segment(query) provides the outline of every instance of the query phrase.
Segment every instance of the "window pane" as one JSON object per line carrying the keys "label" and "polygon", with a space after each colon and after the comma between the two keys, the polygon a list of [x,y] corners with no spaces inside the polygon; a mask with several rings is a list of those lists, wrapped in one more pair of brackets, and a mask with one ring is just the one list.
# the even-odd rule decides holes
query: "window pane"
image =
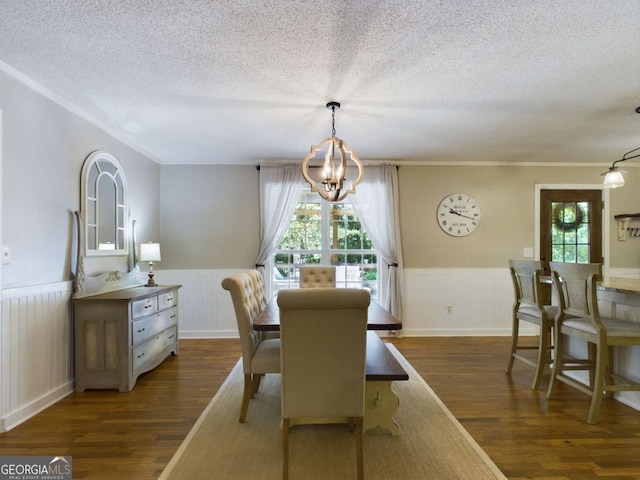
{"label": "window pane", "polygon": [[570,230],[565,231],[564,239],[564,243],[573,245],[576,244],[576,229],[572,229]]}
{"label": "window pane", "polygon": [[564,252],[564,262],[567,263],[576,263],[576,247],[571,245],[565,245]]}
{"label": "window pane", "polygon": [[578,227],[577,232],[577,242],[580,244],[589,244],[589,225],[587,224],[582,224]]}
{"label": "window pane", "polygon": [[563,262],[564,260],[564,249],[562,245],[553,245],[552,248],[552,261],[557,262]]}
{"label": "window pane", "polygon": [[321,255],[318,253],[314,254],[300,254],[298,259],[297,264],[320,264],[321,262]]}
{"label": "window pane", "polygon": [[577,263],[590,263],[589,254],[589,246],[587,245],[578,245],[577,250],[578,250],[578,254]]}
{"label": "window pane", "polygon": [[332,254],[331,258],[332,258],[331,266],[335,266],[342,265],[346,264],[346,255],[340,254]]}
{"label": "window pane", "polygon": [[582,223],[590,223],[589,207],[589,203],[587,202],[577,202],[578,208],[579,208],[583,218],[582,219]]}
{"label": "window pane", "polygon": [[564,239],[564,236],[562,230],[558,229],[554,224],[552,227],[552,244],[562,244]]}

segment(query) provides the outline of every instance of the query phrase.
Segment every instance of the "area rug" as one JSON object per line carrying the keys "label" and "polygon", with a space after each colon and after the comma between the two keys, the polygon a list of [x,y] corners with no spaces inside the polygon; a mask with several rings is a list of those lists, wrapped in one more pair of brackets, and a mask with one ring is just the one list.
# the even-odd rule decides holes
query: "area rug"
{"label": "area rug", "polygon": [[[393,436],[379,427],[366,432],[364,438],[364,475],[366,480],[466,480],[507,479],[401,354],[389,343],[391,351],[409,374],[410,381],[394,382],[394,389],[401,400],[395,419],[400,427],[400,436]],[[259,392],[251,401],[246,423],[240,425],[238,418],[243,386],[241,362],[238,362],[161,475],[159,480],[273,480],[281,478],[280,381],[280,375],[266,375]],[[290,436],[290,480],[329,480],[352,479],[356,478],[356,436],[343,426],[300,426],[292,428]]]}

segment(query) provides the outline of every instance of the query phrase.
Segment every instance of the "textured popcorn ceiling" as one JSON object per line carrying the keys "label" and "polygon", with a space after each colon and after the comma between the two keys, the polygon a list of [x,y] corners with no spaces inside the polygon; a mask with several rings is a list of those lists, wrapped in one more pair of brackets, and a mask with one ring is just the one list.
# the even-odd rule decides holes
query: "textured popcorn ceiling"
{"label": "textured popcorn ceiling", "polygon": [[163,164],[254,164],[267,160],[302,160],[311,145],[330,135],[330,112],[324,106],[330,99],[343,103],[336,115],[336,132],[365,160],[411,162],[549,162],[608,163],[640,144],[640,116],[634,110],[640,103],[640,0],[291,0],[3,0],[0,4],[0,68],[83,115]]}

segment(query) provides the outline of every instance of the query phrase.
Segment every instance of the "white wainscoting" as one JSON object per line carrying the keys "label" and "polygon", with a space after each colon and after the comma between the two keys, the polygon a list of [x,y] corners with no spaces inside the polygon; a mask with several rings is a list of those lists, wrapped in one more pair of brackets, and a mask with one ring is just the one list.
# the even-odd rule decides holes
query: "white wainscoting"
{"label": "white wainscoting", "polygon": [[73,293],[71,281],[51,284],[8,289],[2,290],[2,312],[0,318],[0,431],[5,431],[23,422],[67,395],[73,392],[73,333],[70,306],[70,299]]}
{"label": "white wainscoting", "polygon": [[238,272],[243,269],[235,269],[233,270],[171,270],[155,271],[156,283],[164,285],[182,285],[179,291],[179,338],[238,338],[236,319],[230,294],[222,288],[221,283],[224,278]]}
{"label": "white wainscoting", "polygon": [[[403,336],[448,336],[511,335],[511,310],[513,302],[513,290],[508,269],[406,269],[403,323]],[[233,308],[229,293],[221,287],[222,278],[241,270],[156,270],[156,280],[161,284],[180,284],[180,338],[217,338],[238,337]],[[535,334],[535,328],[523,325],[522,334]],[[447,306],[451,306],[451,313],[447,313]]]}
{"label": "white wainscoting", "polygon": [[[403,301],[403,336],[478,336],[511,335],[511,315],[514,298],[513,288],[508,268],[499,269],[405,269],[404,284],[405,295]],[[535,327],[523,324],[520,332],[524,335],[536,333]]]}

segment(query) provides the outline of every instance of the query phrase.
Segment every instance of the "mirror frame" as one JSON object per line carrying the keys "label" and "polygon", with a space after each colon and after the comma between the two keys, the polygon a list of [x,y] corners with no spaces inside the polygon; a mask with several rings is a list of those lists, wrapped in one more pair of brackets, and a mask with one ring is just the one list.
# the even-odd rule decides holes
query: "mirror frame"
{"label": "mirror frame", "polygon": [[[86,158],[83,164],[81,175],[81,213],[83,218],[82,245],[85,256],[104,256],[127,255],[129,251],[128,201],[128,189],[126,177],[123,168],[115,157],[103,151],[95,151]],[[118,202],[118,193],[116,189],[115,215],[116,219],[115,232],[115,238],[116,244],[122,242],[121,248],[117,248],[113,250],[102,250],[95,248],[95,245],[89,245],[89,228],[99,229],[97,205],[99,201],[99,181],[105,174],[112,179],[117,190],[119,177],[122,187],[122,203]],[[95,203],[95,224],[90,224],[87,217],[90,210],[90,202]],[[112,165],[114,172],[102,171],[98,162],[107,162]],[[92,171],[96,167],[99,174],[92,179]],[[90,191],[96,191],[95,198],[87,196]],[[118,240],[118,230],[122,231],[122,239]],[[95,180],[95,185],[89,185]]]}

